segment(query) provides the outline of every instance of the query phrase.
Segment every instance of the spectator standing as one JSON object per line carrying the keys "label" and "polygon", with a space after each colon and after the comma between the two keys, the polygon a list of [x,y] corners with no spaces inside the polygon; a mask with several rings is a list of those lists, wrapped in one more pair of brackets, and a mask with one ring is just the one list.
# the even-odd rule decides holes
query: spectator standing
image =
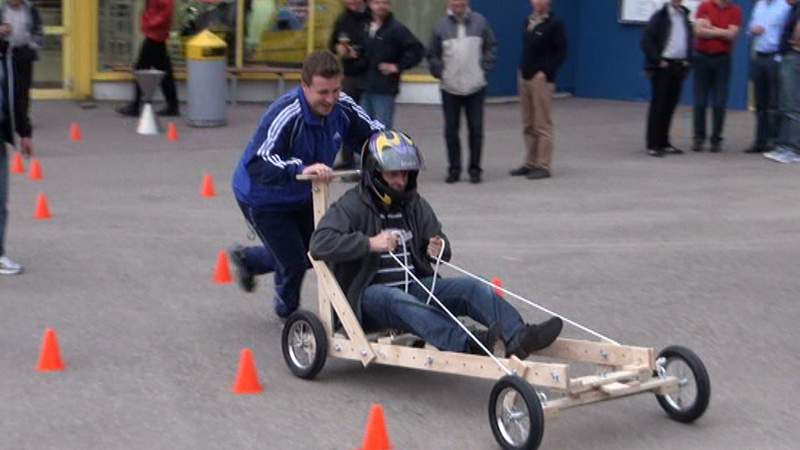
{"label": "spectator standing", "polygon": [[783,29],[779,51],[781,60],[779,69],[780,83],[779,107],[781,116],[779,123],[780,129],[775,149],[763,155],[769,158],[781,162],[800,162],[800,2],[796,0],[788,0],[791,10]]}

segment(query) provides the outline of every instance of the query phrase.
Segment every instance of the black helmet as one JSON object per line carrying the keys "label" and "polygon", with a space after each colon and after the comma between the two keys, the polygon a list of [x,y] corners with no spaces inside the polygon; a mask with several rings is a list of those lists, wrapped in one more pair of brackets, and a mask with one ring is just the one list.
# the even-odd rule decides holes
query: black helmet
{"label": "black helmet", "polygon": [[[372,191],[383,204],[388,207],[402,203],[412,197],[416,191],[418,173],[423,167],[423,162],[421,154],[411,138],[401,132],[393,130],[386,130],[374,134],[366,141],[362,150],[362,182],[365,187]],[[405,192],[397,191],[386,184],[381,175],[385,171],[408,171],[408,183]]]}

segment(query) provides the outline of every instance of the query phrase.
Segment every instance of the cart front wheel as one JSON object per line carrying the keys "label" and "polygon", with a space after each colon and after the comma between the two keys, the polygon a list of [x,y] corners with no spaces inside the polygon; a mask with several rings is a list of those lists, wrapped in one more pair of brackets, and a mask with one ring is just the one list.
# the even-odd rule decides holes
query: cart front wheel
{"label": "cart front wheel", "polygon": [[492,389],[489,402],[489,416],[491,429],[496,440],[504,450],[534,450],[539,447],[544,431],[544,414],[538,395],[531,385],[518,376],[508,375],[499,380]]}
{"label": "cart front wheel", "polygon": [[706,369],[699,357],[689,349],[681,346],[670,346],[661,351],[657,360],[658,376],[675,376],[679,381],[678,390],[672,393],[656,396],[660,405],[673,420],[685,423],[690,423],[702,416],[709,404],[711,392],[710,379]]}
{"label": "cart front wheel", "polygon": [[313,379],[323,367],[327,358],[328,342],[325,329],[321,322],[313,313],[302,310],[298,310],[290,315],[283,328],[282,335],[282,349],[284,358],[289,368],[295,376],[305,379]]}

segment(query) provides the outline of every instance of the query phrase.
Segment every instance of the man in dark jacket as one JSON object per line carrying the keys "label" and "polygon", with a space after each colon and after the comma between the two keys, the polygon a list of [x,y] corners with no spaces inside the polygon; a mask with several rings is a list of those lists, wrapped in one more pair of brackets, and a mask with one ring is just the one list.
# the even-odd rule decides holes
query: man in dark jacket
{"label": "man in dark jacket", "polygon": [[27,1],[23,0],[7,0],[0,11],[0,36],[2,36],[2,52],[6,53],[10,47],[13,64],[14,102],[14,111],[17,117],[15,124],[21,138],[20,145],[24,149],[31,145],[32,125],[29,117],[30,99],[30,91],[33,79],[33,64],[38,58],[38,51],[41,47],[43,40],[43,34],[42,23],[38,9]]}
{"label": "man in dark jacket", "polygon": [[492,351],[497,340],[501,340],[508,354],[524,359],[532,352],[550,345],[557,338],[563,325],[561,319],[554,317],[539,325],[526,325],[518,312],[489,286],[469,278],[439,278],[434,282],[431,261],[439,257],[448,261],[451,256],[451,246],[432,208],[416,191],[417,177],[423,160],[410,137],[396,131],[383,131],[371,137],[362,155],[362,180],[360,185],[349,190],[323,216],[311,238],[310,253],[313,258],[328,263],[360,322],[366,331],[393,329],[413,333],[443,351],[483,353],[479,345],[412,279],[411,274],[422,282],[454,316],[468,316],[487,327],[486,331],[477,333],[480,344]]}
{"label": "man in dark jacket", "polygon": [[[371,20],[369,11],[364,0],[344,0],[345,10],[340,14],[335,23],[329,41],[329,49],[341,58],[344,75],[342,82],[342,90],[353,99],[356,103],[360,102],[364,86],[364,78],[367,68],[367,61],[364,49],[368,33],[369,24]],[[335,170],[347,170],[355,168],[353,148],[343,148],[341,154],[341,163],[335,166]]]}
{"label": "man in dark jacket", "polygon": [[554,145],[554,132],[551,111],[557,71],[566,59],[567,44],[563,23],[551,14],[551,0],[530,0],[533,7],[532,13],[524,22],[522,55],[520,63],[519,82],[520,103],[522,115],[523,131],[527,152],[526,164],[510,171],[511,176],[525,176],[529,179],[538,179],[549,178],[551,168]]}
{"label": "man in dark jacket", "polygon": [[[174,5],[173,0],[145,0],[146,4],[141,17],[141,31],[146,36],[141,45],[140,51],[134,70],[150,69],[152,68],[166,72],[161,82],[161,88],[167,105],[157,113],[161,116],[179,116],[179,106],[172,66],[167,50],[166,44],[171,29]],[[128,116],[138,116],[141,105],[141,91],[138,84],[134,81],[135,95],[133,101],[127,105],[118,109],[117,113]]]}
{"label": "man in dark jacket", "polygon": [[[7,148],[7,144],[14,145],[14,132],[23,136],[19,123],[23,122],[22,116],[24,112],[15,109],[14,89],[9,87],[14,86],[11,58],[3,57],[0,61],[0,275],[15,275],[23,272],[23,267],[8,257],[5,253],[4,245],[5,231],[8,213],[7,202],[9,182],[8,178],[9,174]],[[27,157],[32,156],[33,152],[30,135],[21,139],[27,144],[20,146],[22,154]]]}
{"label": "man in dark jacket", "polygon": [[673,115],[681,94],[682,85],[687,73],[692,54],[693,33],[689,18],[689,10],[682,5],[682,0],[669,0],[671,1],[652,15],[644,31],[641,46],[645,56],[645,71],[651,82],[651,100],[648,112],[646,140],[648,154],[655,157],[663,157],[666,153],[675,154],[683,154],[682,150],[676,148],[670,143],[669,132]]}
{"label": "man in dark jacket", "polygon": [[390,0],[370,0],[369,5],[372,15],[372,21],[369,26],[366,48],[368,67],[365,83],[365,89],[361,102],[362,107],[372,116],[379,120],[388,127],[392,127],[395,105],[395,97],[399,92],[400,76],[403,71],[410,69],[419,64],[424,55],[424,47],[408,28],[393,17]]}

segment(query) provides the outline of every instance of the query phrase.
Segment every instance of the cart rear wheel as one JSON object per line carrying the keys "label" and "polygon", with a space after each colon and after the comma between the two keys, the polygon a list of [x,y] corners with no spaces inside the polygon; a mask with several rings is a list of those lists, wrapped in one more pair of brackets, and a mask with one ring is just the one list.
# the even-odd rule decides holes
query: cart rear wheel
{"label": "cart rear wheel", "polygon": [[508,375],[499,380],[492,389],[489,402],[489,414],[490,424],[494,437],[504,450],[534,450],[539,447],[544,431],[544,415],[538,395],[531,385],[518,376]]}
{"label": "cart rear wheel", "polygon": [[656,396],[660,405],[673,420],[685,423],[690,423],[702,416],[709,404],[711,392],[710,379],[705,366],[697,355],[687,348],[680,346],[670,346],[661,351],[657,360],[659,375],[676,377],[679,381],[678,391],[669,394]]}
{"label": "cart rear wheel", "polygon": [[328,341],[325,329],[320,320],[313,313],[302,310],[298,310],[289,316],[283,328],[282,335],[282,349],[284,358],[289,368],[295,376],[305,379],[313,379],[323,367],[327,357]]}

